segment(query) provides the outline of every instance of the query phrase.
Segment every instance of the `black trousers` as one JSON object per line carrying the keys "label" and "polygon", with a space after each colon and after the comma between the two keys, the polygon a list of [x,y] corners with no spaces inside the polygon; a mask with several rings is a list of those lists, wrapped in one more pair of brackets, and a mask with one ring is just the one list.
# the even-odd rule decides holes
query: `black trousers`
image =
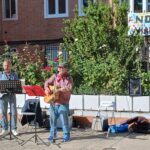
{"label": "black trousers", "polygon": [[133,132],[142,133],[150,133],[150,124],[149,120],[144,117],[140,116],[136,116],[136,117],[131,118],[126,121],[126,123],[130,125],[130,127],[128,128],[132,129]]}

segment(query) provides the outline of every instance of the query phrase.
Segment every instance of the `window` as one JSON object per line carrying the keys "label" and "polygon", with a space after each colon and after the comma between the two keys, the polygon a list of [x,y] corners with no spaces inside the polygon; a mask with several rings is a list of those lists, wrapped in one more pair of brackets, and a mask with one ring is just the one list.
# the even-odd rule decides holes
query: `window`
{"label": "window", "polygon": [[148,0],[147,11],[150,12],[150,0]]}
{"label": "window", "polygon": [[142,12],[143,11],[142,6],[142,0],[134,0],[134,12]]}
{"label": "window", "polygon": [[44,0],[44,6],[45,18],[53,18],[64,17],[68,17],[68,0]]}
{"label": "window", "polygon": [[[88,7],[88,0],[78,0],[78,6],[79,16],[84,16],[85,15],[83,11],[84,6],[85,7]],[[96,2],[96,0],[91,0],[92,3]]]}
{"label": "window", "polygon": [[[57,59],[59,51],[59,44],[51,44],[49,45],[45,45],[45,52],[47,60],[45,61],[47,61],[46,64],[48,64],[48,61],[55,62]],[[64,61],[67,61],[68,57],[68,53],[64,50],[62,50],[62,54],[63,54]]]}
{"label": "window", "polygon": [[10,20],[11,19],[12,20],[17,19],[18,15],[17,17],[17,5],[18,1],[16,0],[4,0],[2,1],[3,3],[3,19],[7,19]]}

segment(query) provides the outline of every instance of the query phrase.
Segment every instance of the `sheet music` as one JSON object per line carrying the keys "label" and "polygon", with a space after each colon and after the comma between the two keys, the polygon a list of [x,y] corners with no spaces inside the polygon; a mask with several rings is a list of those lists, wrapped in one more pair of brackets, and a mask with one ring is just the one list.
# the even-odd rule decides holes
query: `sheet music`
{"label": "sheet music", "polygon": [[23,86],[23,87],[28,95],[31,96],[45,96],[44,90],[42,89],[43,88],[37,85],[33,85],[31,86]]}
{"label": "sheet music", "polygon": [[10,92],[15,93],[22,93],[22,89],[21,82],[20,80],[0,80],[0,92],[3,93],[1,94]]}

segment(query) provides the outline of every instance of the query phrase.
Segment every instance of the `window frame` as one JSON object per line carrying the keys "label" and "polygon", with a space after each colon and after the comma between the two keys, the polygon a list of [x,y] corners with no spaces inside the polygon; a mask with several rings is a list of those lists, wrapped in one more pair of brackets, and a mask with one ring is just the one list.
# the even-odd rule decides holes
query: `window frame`
{"label": "window frame", "polygon": [[[15,5],[16,9],[15,7],[16,11],[15,17],[13,17],[7,18],[5,15],[5,7],[6,9],[5,4],[6,1],[4,0],[2,0],[2,14],[3,20],[18,20],[18,0],[15,0],[16,7]],[[10,0],[10,1],[11,1],[12,0]]]}
{"label": "window frame", "polygon": [[54,14],[49,14],[48,11],[49,7],[48,9],[49,4],[48,6],[48,0],[44,0],[44,18],[57,18],[68,17],[69,13],[68,8],[68,0],[65,0],[66,6],[66,13],[59,14],[61,13],[57,12],[59,11],[58,0],[55,0],[55,5],[56,3],[55,7],[56,13]]}

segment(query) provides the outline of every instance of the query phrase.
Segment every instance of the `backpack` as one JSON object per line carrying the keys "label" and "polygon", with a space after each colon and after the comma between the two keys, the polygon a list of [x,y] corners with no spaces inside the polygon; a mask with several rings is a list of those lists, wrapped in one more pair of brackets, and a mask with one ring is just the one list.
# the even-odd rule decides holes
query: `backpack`
{"label": "backpack", "polygon": [[111,133],[122,133],[128,131],[128,124],[117,124],[113,125],[109,125],[111,126],[109,128]]}

